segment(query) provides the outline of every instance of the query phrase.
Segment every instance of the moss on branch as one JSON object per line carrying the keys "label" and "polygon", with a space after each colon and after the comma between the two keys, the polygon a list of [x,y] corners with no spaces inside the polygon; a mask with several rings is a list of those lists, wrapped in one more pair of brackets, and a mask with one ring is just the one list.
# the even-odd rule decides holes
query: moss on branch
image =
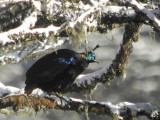
{"label": "moss on branch", "polygon": [[[129,120],[136,117],[141,116],[146,116],[151,120],[159,120],[160,118],[160,112],[159,108],[150,104],[146,103],[138,103],[134,104],[134,103],[125,102],[114,104],[113,104],[109,102],[100,102],[85,100],[77,99],[73,98],[61,97],[59,98],[55,96],[40,97],[32,96],[27,96],[23,94],[21,95],[12,95],[2,98],[0,98],[0,110],[3,109],[7,109],[8,107],[12,107],[15,112],[21,112],[22,108],[24,114],[27,114],[27,110],[29,112],[30,109],[32,109],[36,112],[40,111],[42,109],[54,109],[67,110],[76,111],[79,113],[86,112],[86,111],[95,113],[99,115],[107,115],[115,119],[120,119]],[[60,99],[60,101],[57,101],[57,99]]]}

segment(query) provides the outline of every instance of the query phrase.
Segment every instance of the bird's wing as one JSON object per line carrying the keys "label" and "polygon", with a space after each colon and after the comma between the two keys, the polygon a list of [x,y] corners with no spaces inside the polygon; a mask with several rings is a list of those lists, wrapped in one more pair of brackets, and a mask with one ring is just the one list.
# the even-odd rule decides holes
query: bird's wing
{"label": "bird's wing", "polygon": [[39,81],[43,82],[44,80],[44,82],[49,81],[54,79],[54,77],[62,72],[66,69],[67,69],[69,65],[74,64],[75,58],[73,57],[67,56],[69,57],[63,57],[52,59],[45,60],[41,59],[41,60],[36,62],[27,72],[26,77],[27,77],[26,82],[26,83],[31,81],[34,82]]}
{"label": "bird's wing", "polygon": [[66,69],[73,63],[74,59],[75,58],[71,57],[69,58],[61,58],[55,59],[51,64],[47,64],[50,65],[45,68],[45,71],[42,72],[41,76],[43,79],[43,77],[47,79],[44,81],[51,80],[49,79],[53,80],[55,76],[56,76],[61,73]]}

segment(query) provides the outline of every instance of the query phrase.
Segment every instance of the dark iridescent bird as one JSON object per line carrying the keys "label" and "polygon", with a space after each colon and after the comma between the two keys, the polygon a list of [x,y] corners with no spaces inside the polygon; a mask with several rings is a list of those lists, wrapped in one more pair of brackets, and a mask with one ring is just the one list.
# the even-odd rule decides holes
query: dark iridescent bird
{"label": "dark iridescent bird", "polygon": [[27,94],[31,94],[34,89],[39,88],[48,93],[53,92],[57,93],[61,93],[65,92],[66,89],[71,86],[71,85],[79,74],[80,74],[88,67],[89,63],[96,62],[95,58],[95,54],[94,50],[100,46],[98,44],[94,49],[88,52],[88,54],[82,53],[78,53],[72,50],[68,49],[60,49],[55,52],[48,54],[41,58],[30,67],[26,74],[26,80],[25,93]]}

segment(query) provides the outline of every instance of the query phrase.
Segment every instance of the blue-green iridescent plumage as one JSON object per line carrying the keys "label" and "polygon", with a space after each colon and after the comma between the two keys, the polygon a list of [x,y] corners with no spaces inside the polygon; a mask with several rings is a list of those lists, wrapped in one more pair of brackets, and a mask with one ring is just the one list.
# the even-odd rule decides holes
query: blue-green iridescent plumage
{"label": "blue-green iridescent plumage", "polygon": [[95,53],[92,49],[88,54],[89,55],[84,56],[84,59],[91,61],[94,61],[95,59]]}

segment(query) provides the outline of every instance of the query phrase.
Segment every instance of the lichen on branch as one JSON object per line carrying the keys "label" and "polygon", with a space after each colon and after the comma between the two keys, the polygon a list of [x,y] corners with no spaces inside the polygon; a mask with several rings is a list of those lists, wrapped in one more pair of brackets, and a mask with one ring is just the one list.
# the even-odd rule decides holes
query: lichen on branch
{"label": "lichen on branch", "polygon": [[[4,111],[5,108],[7,112],[8,107],[12,107],[15,112],[23,112],[24,115],[25,114],[30,113],[31,110],[37,112],[41,110],[42,109],[46,110],[51,109],[68,110],[72,111],[76,111],[79,113],[86,112],[86,108],[88,108],[87,111],[95,113],[99,115],[107,115],[115,119],[124,120],[126,120],[134,118],[140,116],[145,116],[149,118],[149,119],[156,120],[160,119],[160,114],[159,116],[160,111],[158,107],[152,105],[147,103],[135,103],[137,104],[127,102],[123,102],[115,104],[108,102],[100,102],[85,100],[78,99],[72,98],[63,97],[49,96],[38,97],[34,96],[18,95],[11,95],[13,96],[9,96],[2,98],[0,98],[0,105],[1,113],[4,113],[5,109]],[[2,110],[3,108],[3,112]]]}
{"label": "lichen on branch", "polygon": [[[87,36],[90,32],[97,31],[101,33],[106,33],[114,29],[119,27],[124,26],[131,22],[139,23],[148,24],[154,27],[156,31],[159,31],[157,15],[159,16],[159,12],[156,12],[156,10],[151,10],[146,8],[138,3],[134,4],[128,1],[125,2],[121,1],[117,2],[124,6],[117,6],[114,2],[104,1],[81,1],[77,2],[63,1],[53,1],[55,0],[45,1],[34,0],[28,1],[21,1],[13,0],[11,3],[4,1],[1,2],[2,7],[0,9],[0,22],[1,20],[0,29],[1,33],[0,34],[0,64],[2,65],[8,63],[17,63],[21,62],[27,58],[32,58],[36,56],[31,54],[36,54],[39,56],[50,52],[54,50],[55,48],[64,44],[67,42],[71,43],[75,47],[80,47],[82,43],[87,43]],[[145,14],[145,18],[150,22],[148,23],[146,22],[142,14]],[[140,12],[143,7],[144,11]],[[22,53],[28,53],[26,54],[20,54]]]}

